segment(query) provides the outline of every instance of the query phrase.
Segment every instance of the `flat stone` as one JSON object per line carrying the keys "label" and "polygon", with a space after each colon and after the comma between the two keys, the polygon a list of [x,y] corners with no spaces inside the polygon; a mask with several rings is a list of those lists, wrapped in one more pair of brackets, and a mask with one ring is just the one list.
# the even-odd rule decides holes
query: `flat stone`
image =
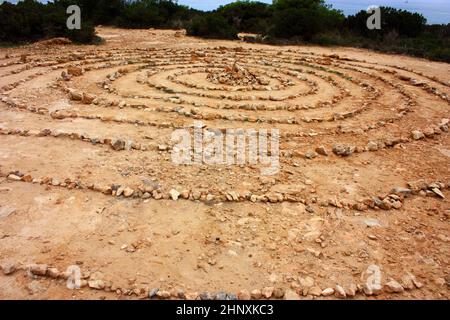
{"label": "flat stone", "polygon": [[322,296],[330,296],[334,294],[335,292],[336,291],[332,288],[327,288],[322,291]]}
{"label": "flat stone", "polygon": [[404,288],[398,282],[394,280],[391,280],[385,284],[385,290],[390,293],[402,293],[404,292]]}
{"label": "flat stone", "polygon": [[17,181],[21,181],[21,177],[18,176],[14,174],[9,174],[7,178],[10,180]]}
{"label": "flat stone", "polygon": [[74,90],[70,90],[69,93],[69,97],[71,100],[78,101],[82,101],[83,97],[83,94],[79,92]]}
{"label": "flat stone", "polygon": [[411,135],[414,140],[419,140],[425,138],[425,136],[422,132],[418,130],[415,130],[411,132]]}
{"label": "flat stone", "polygon": [[238,294],[237,296],[239,300],[249,300],[251,299],[251,295],[248,290],[241,290]]}
{"label": "flat stone", "polygon": [[56,268],[48,268],[47,273],[48,276],[54,279],[58,278],[60,273],[58,269]]}
{"label": "flat stone", "polygon": [[89,280],[88,282],[88,286],[93,289],[99,290],[103,290],[106,286],[105,282],[103,280],[97,279],[95,280]]}
{"label": "flat stone", "polygon": [[31,265],[29,268],[30,273],[34,275],[45,276],[47,272],[48,268],[49,267],[45,264],[33,264],[35,265]]}
{"label": "flat stone", "polygon": [[356,147],[351,145],[345,144],[335,144],[333,147],[333,151],[336,155],[343,156],[348,156],[355,152],[356,148]]}
{"label": "flat stone", "polygon": [[321,288],[317,286],[312,286],[314,287],[309,288],[308,293],[309,295],[316,296],[316,297],[321,296],[322,292],[322,289]]}

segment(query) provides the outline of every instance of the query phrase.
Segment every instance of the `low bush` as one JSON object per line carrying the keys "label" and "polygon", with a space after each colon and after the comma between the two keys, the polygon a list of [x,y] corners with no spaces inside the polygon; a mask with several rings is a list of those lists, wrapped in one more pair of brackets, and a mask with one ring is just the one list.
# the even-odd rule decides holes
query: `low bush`
{"label": "low bush", "polygon": [[209,14],[197,17],[192,21],[187,30],[187,35],[197,36],[205,38],[216,39],[237,39],[237,30],[233,26],[229,24],[225,18],[219,15],[214,13],[215,14]]}

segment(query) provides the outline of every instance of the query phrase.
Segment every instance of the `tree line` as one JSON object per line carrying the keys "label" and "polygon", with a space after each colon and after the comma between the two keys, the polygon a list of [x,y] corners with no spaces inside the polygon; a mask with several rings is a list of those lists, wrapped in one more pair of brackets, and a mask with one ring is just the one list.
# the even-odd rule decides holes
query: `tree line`
{"label": "tree line", "polygon": [[[54,37],[67,37],[76,42],[85,43],[91,43],[96,40],[94,25],[107,25],[128,28],[184,28],[197,15],[202,12],[177,4],[177,1],[164,0],[55,0],[44,4],[35,0],[26,0],[13,4],[6,1],[0,5],[0,42],[19,43]],[[71,5],[78,5],[81,10],[81,30],[68,30],[66,23],[68,16],[66,9]]]}
{"label": "tree line", "polygon": [[[341,12],[326,4],[324,0],[275,0],[270,4],[254,1],[236,1],[210,12],[204,12],[181,5],[174,0],[57,0],[44,4],[31,0],[27,0],[14,4],[6,2],[0,5],[0,41],[13,43],[62,36],[68,37],[76,42],[91,43],[96,40],[94,26],[99,24],[128,28],[185,28],[189,35],[207,38],[226,39],[237,39],[238,32],[258,33],[261,39],[270,43],[313,43],[323,45],[339,45],[358,46],[383,51],[405,53],[437,60],[450,61],[450,25],[428,25],[423,15],[387,7],[381,7],[382,26],[380,30],[369,30],[365,24],[370,14],[364,10],[347,17]],[[82,29],[71,31],[66,28],[66,8],[73,4],[79,5],[82,12]]]}

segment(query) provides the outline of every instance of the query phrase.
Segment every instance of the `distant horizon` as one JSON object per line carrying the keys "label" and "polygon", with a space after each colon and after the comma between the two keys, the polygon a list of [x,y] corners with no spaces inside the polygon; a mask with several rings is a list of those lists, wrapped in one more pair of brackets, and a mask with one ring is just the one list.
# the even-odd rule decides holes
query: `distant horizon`
{"label": "distant horizon", "polygon": [[[342,10],[345,15],[352,15],[362,10],[364,10],[371,5],[387,6],[399,9],[403,9],[408,11],[420,13],[426,18],[428,24],[446,24],[450,23],[450,0],[363,0],[326,0],[326,3],[332,5],[334,9]],[[217,9],[219,6],[234,2],[237,0],[178,0],[179,4],[188,6],[192,8],[205,11],[209,11]],[[272,3],[272,0],[257,0],[266,3]],[[12,3],[16,3],[20,0],[5,0]],[[40,2],[48,2],[50,1],[42,0]],[[1,3],[6,1],[0,1]]]}

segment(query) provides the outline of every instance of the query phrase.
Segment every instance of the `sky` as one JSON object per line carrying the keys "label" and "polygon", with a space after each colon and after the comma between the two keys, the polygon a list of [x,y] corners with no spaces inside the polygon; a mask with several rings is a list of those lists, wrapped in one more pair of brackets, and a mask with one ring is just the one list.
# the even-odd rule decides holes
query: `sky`
{"label": "sky", "polygon": [[[361,10],[365,10],[369,5],[383,5],[406,10],[423,14],[427,19],[429,24],[440,23],[445,24],[450,23],[450,0],[326,0],[327,3],[333,5],[333,8],[342,10],[346,15],[353,14]],[[232,2],[234,0],[178,0],[178,3],[202,10],[212,10],[222,5]],[[258,0],[262,2],[271,3],[273,0]],[[17,3],[17,0],[9,0],[9,2]],[[48,2],[44,0],[41,2]]]}

